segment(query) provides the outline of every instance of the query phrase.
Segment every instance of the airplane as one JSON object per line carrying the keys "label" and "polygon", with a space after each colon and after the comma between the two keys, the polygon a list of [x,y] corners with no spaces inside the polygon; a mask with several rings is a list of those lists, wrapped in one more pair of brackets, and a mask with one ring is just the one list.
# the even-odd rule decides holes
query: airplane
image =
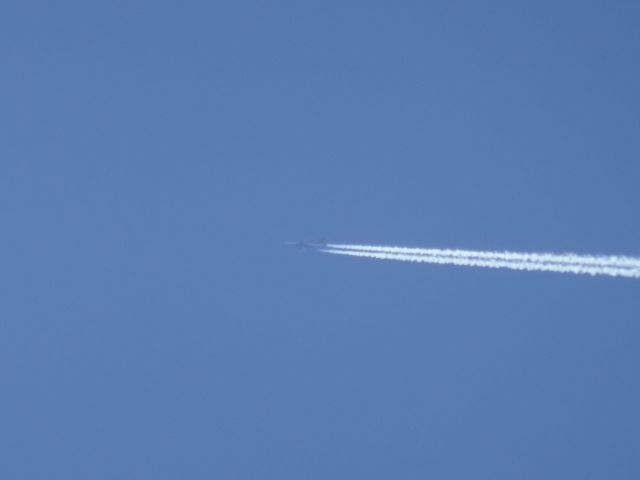
{"label": "airplane", "polygon": [[285,242],[285,245],[294,246],[306,251],[323,249],[327,247],[327,243],[323,240],[315,242],[303,241],[289,241]]}

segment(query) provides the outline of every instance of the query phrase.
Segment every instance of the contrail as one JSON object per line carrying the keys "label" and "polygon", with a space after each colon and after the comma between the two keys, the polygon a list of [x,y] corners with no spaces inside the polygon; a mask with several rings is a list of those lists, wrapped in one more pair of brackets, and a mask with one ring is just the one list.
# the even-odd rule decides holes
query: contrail
{"label": "contrail", "polygon": [[327,249],[352,250],[388,253],[415,255],[428,255],[499,260],[512,261],[555,263],[568,264],[595,265],[607,267],[622,267],[640,269],[640,258],[621,256],[603,256],[581,255],[569,253],[563,254],[539,253],[499,252],[491,251],[474,251],[470,250],[423,248],[413,248],[389,246],[354,245],[338,244],[326,244]]}
{"label": "contrail", "polygon": [[[358,245],[344,245],[330,244],[320,250],[327,253],[385,260],[394,260],[423,263],[455,265],[492,268],[502,268],[527,271],[543,271],[565,273],[614,276],[615,277],[640,278],[640,260],[630,257],[606,257],[582,256],[574,254],[559,255],[553,254],[540,254],[485,252],[458,250],[430,249],[405,249],[401,247],[390,247]],[[619,260],[623,258],[626,264],[618,264],[614,261],[606,262],[608,260]],[[406,253],[407,250],[415,253]]]}

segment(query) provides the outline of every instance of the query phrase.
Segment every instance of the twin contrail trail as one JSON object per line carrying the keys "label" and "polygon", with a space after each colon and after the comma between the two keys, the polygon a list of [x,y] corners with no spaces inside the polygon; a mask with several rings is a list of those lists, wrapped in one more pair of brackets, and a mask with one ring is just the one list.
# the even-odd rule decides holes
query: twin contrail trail
{"label": "twin contrail trail", "polygon": [[502,268],[527,271],[545,271],[552,272],[612,276],[617,277],[640,278],[640,258],[617,256],[594,256],[590,255],[538,253],[501,252],[427,248],[411,248],[391,246],[383,246],[336,244],[327,244],[318,249],[326,253],[384,260],[393,260],[411,262],[491,268]]}

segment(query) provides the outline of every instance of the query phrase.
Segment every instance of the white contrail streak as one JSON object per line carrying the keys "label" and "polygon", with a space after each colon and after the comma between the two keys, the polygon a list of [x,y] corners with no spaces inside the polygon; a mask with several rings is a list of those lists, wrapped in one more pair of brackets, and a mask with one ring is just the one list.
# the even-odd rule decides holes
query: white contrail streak
{"label": "white contrail streak", "polygon": [[[640,278],[640,268],[609,265],[561,262],[557,263],[551,263],[539,261],[509,260],[456,255],[444,255],[442,250],[434,249],[428,249],[438,252],[437,254],[415,254],[384,252],[351,248],[332,248],[336,245],[328,245],[327,248],[320,250],[327,253],[342,255],[388,260],[449,265],[455,265],[492,268],[502,268],[527,271],[542,271],[580,274],[618,276],[632,278]],[[401,248],[399,247],[383,247],[387,248]],[[603,258],[601,257],[589,257],[593,258]],[[472,252],[477,254],[482,252]],[[461,251],[453,251],[458,253]]]}
{"label": "white contrail streak", "polygon": [[456,249],[412,248],[389,246],[352,245],[338,244],[328,244],[326,248],[336,250],[350,250],[397,254],[420,255],[428,255],[452,257],[486,259],[525,262],[534,262],[589,265],[609,267],[616,267],[640,269],[640,258],[620,256],[601,256],[581,255],[569,253],[565,254],[505,252],[460,250]]}

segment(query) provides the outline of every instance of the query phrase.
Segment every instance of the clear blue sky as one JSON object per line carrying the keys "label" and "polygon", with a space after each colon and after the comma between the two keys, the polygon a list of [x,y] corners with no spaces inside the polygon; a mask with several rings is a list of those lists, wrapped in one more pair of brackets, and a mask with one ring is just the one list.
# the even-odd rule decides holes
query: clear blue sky
{"label": "clear blue sky", "polygon": [[309,254],[284,247],[284,240],[325,238],[331,241],[445,247],[640,255],[640,3],[632,1],[541,1],[325,2],[191,1],[30,2],[7,0],[0,7],[1,106],[0,111],[0,477],[8,479],[134,478],[279,479],[640,479],[640,281],[404,264]]}

